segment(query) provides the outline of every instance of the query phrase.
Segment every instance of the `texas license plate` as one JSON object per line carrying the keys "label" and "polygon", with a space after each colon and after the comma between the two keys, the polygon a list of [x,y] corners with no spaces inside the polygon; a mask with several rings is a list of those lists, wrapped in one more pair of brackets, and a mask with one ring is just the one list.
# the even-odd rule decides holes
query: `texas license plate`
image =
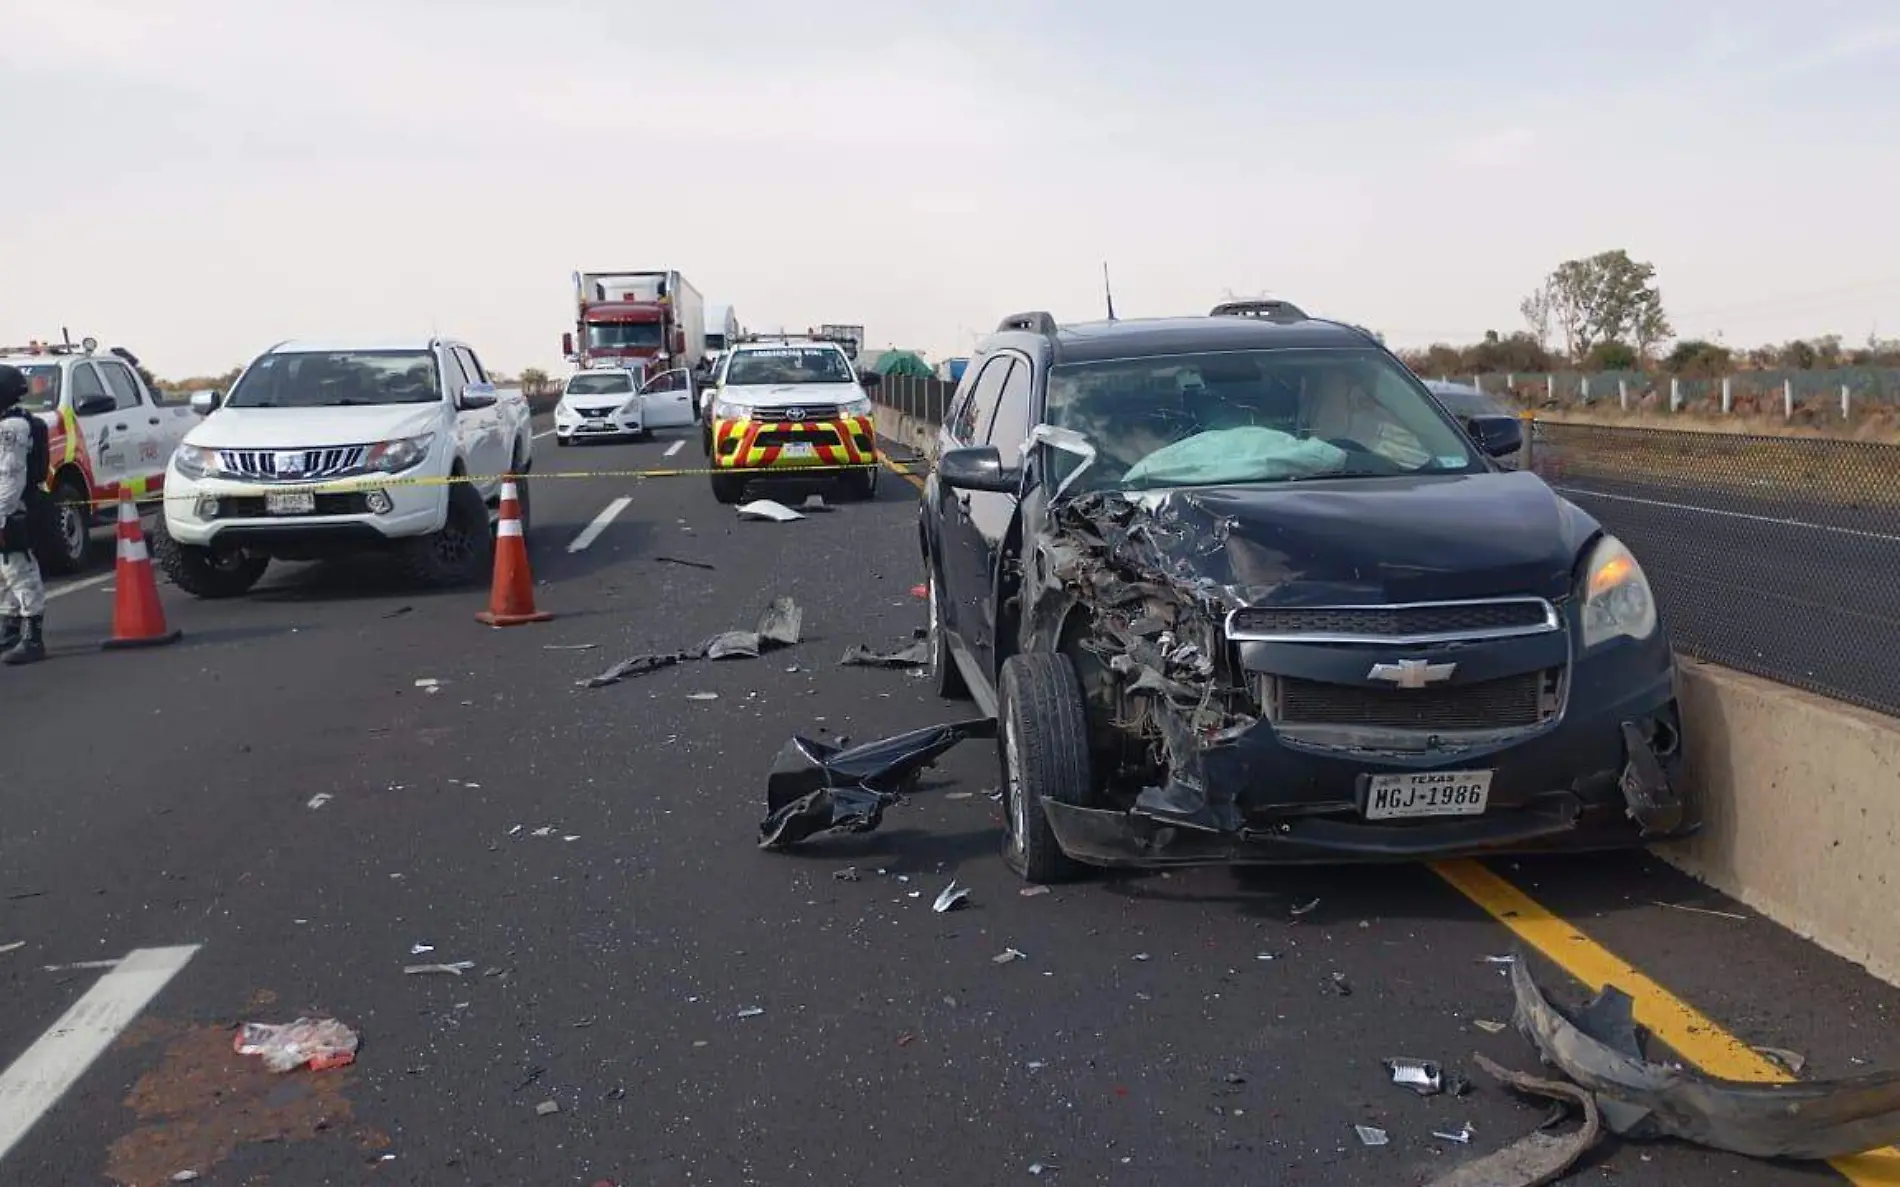
{"label": "texas license plate", "polygon": [[273,515],[286,515],[309,514],[315,511],[315,496],[313,492],[305,491],[275,491],[266,493],[265,502],[267,512]]}
{"label": "texas license plate", "polygon": [[785,459],[810,459],[815,457],[815,447],[809,443],[791,443],[784,446],[781,457]]}
{"label": "texas license plate", "polygon": [[1368,779],[1363,815],[1369,820],[1481,815],[1486,809],[1493,772],[1489,770],[1467,770],[1372,775]]}

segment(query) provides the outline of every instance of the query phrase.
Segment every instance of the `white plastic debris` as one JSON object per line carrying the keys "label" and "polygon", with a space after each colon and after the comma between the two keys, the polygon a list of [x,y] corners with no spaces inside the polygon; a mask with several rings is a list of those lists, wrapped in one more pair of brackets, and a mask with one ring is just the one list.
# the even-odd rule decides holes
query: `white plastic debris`
{"label": "white plastic debris", "polygon": [[767,499],[753,501],[737,507],[737,514],[741,519],[770,521],[780,523],[803,519],[804,515],[776,501]]}
{"label": "white plastic debris", "polygon": [[1460,1144],[1469,1144],[1474,1131],[1471,1123],[1466,1121],[1459,1132],[1431,1131],[1431,1137]]}
{"label": "white plastic debris", "polygon": [[418,942],[411,945],[411,955],[423,955],[434,951],[435,950],[433,945]]}
{"label": "white plastic debris", "polygon": [[1050,888],[1045,885],[1034,886],[1026,887],[1019,890],[1020,897],[1037,897],[1050,894]]}
{"label": "white plastic debris", "polygon": [[719,695],[715,692],[696,692],[698,693],[687,694],[686,700],[700,702],[713,701],[719,699]]}
{"label": "white plastic debris", "polygon": [[260,1055],[267,1069],[281,1074],[305,1065],[314,1070],[326,1070],[353,1064],[359,1041],[358,1033],[334,1019],[315,1019],[305,1017],[286,1024],[245,1023],[238,1029],[233,1048],[239,1055]]}
{"label": "white plastic debris", "polygon": [[536,1114],[539,1116],[549,1116],[560,1112],[560,1108],[559,1103],[551,1099],[542,1102],[536,1106]]}
{"label": "white plastic debris", "polygon": [[1009,946],[1002,952],[991,958],[993,963],[1000,965],[1009,963],[1026,958],[1026,954]]}
{"label": "white plastic debris", "polygon": [[0,954],[8,953],[23,948],[26,942],[22,940],[0,945]]}
{"label": "white plastic debris", "polygon": [[1309,902],[1290,908],[1290,915],[1297,918],[1305,915],[1318,908],[1322,899],[1316,898]]}
{"label": "white plastic debris", "polygon": [[953,881],[937,897],[933,904],[933,911],[937,913],[945,913],[955,909],[965,903],[968,899],[970,891]]}
{"label": "white plastic debris", "polygon": [[1478,1029],[1489,1034],[1499,1034],[1508,1028],[1506,1023],[1482,1019],[1475,1019],[1472,1024]]}
{"label": "white plastic debris", "polygon": [[1443,1090],[1442,1069],[1433,1061],[1403,1057],[1394,1057],[1383,1061],[1390,1073],[1393,1084],[1410,1088],[1422,1096],[1433,1095]]}
{"label": "white plastic debris", "polygon": [[1387,1145],[1389,1140],[1387,1132],[1379,1128],[1361,1125],[1355,1125],[1355,1131],[1362,1144],[1368,1147],[1379,1147]]}
{"label": "white plastic debris", "polygon": [[474,967],[474,961],[459,961],[446,963],[425,964],[406,966],[403,971],[405,975],[445,974],[460,977],[465,971]]}
{"label": "white plastic debris", "polygon": [[307,807],[312,810],[320,809],[334,798],[331,793],[317,793],[310,798],[307,802]]}
{"label": "white plastic debris", "polygon": [[737,1017],[742,1018],[750,1018],[763,1015],[765,1011],[763,1007],[748,1007],[738,1011]]}

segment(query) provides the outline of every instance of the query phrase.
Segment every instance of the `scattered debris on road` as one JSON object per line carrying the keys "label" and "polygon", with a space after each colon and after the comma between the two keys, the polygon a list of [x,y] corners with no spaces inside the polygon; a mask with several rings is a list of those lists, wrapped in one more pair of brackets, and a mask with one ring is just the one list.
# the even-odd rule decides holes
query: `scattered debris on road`
{"label": "scattered debris on road", "polygon": [[756,500],[736,507],[739,519],[778,522],[780,523],[803,519],[804,515],[774,500]]}
{"label": "scattered debris on road", "polygon": [[1507,1029],[1508,1024],[1491,1020],[1477,1019],[1472,1022],[1476,1028],[1488,1034],[1498,1034]]}
{"label": "scattered debris on road", "polygon": [[1711,909],[1680,903],[1671,903],[1652,900],[1652,905],[1687,913],[1692,913],[1744,922],[1748,922],[1748,916],[1737,913]]}
{"label": "scattered debris on road", "polygon": [[1319,907],[1321,901],[1318,897],[1306,903],[1290,908],[1289,913],[1291,917],[1298,918],[1310,913]]}
{"label": "scattered debris on road", "polygon": [[1363,1145],[1369,1147],[1379,1147],[1387,1145],[1389,1141],[1387,1132],[1380,1128],[1362,1125],[1355,1125],[1355,1131],[1358,1138]]}
{"label": "scattered debris on road", "polygon": [[1018,893],[1022,897],[1036,897],[1049,894],[1051,889],[1045,885],[1038,885],[1021,888]]}
{"label": "scattered debris on road", "polygon": [[559,1103],[551,1099],[542,1102],[535,1107],[536,1116],[550,1116],[560,1112]]}
{"label": "scattered debris on road", "polygon": [[1583,1125],[1569,1134],[1552,1134],[1546,1123],[1509,1146],[1462,1165],[1430,1182],[1429,1187],[1541,1187],[1558,1179],[1601,1138],[1602,1122],[1594,1097],[1573,1085],[1509,1071],[1480,1055],[1474,1057],[1486,1072],[1516,1092],[1559,1102],[1558,1120],[1564,1113],[1564,1105],[1574,1105],[1583,1115]]}
{"label": "scattered debris on road", "polygon": [[1000,965],[1011,963],[1015,961],[1026,959],[1026,954],[1012,947],[1008,947],[1002,952],[991,958],[993,963]]}
{"label": "scattered debris on road", "polygon": [[1467,1120],[1459,1131],[1453,1132],[1436,1130],[1431,1132],[1432,1137],[1459,1144],[1469,1144],[1474,1131],[1472,1124]]}
{"label": "scattered debris on road", "polygon": [[835,871],[832,876],[834,880],[844,882],[857,882],[862,879],[856,867],[846,867]]}
{"label": "scattered debris on road", "polygon": [[307,808],[311,810],[321,809],[335,797],[330,793],[316,793],[307,802]]}
{"label": "scattered debris on road", "polygon": [[669,564],[709,571],[716,571],[716,566],[709,563],[668,556],[656,556],[652,558],[655,563]]}
{"label": "scattered debris on road", "polygon": [[543,650],[550,651],[585,651],[597,649],[598,643],[588,643],[564,644],[547,644],[543,646]]}
{"label": "scattered debris on road", "polygon": [[932,908],[935,913],[945,913],[953,910],[967,902],[970,892],[968,888],[960,887],[954,881],[937,896]]}
{"label": "scattered debris on road", "polygon": [[26,942],[22,940],[0,945],[0,954],[6,954],[20,949],[24,947]]}
{"label": "scattered debris on road", "polygon": [[766,1012],[763,1007],[748,1007],[738,1011],[737,1017],[743,1019],[761,1016]]}
{"label": "scattered debris on road", "polygon": [[1327,987],[1341,997],[1350,997],[1353,990],[1350,982],[1346,975],[1337,971],[1330,973],[1330,977]]}
{"label": "scattered debris on road", "polygon": [[767,651],[799,643],[802,636],[802,610],[792,598],[782,596],[772,599],[752,631],[725,631],[683,651],[635,655],[597,675],[577,682],[577,687],[593,689],[603,687],[685,662],[706,659],[755,658]]}
{"label": "scattered debris on road", "polygon": [[287,1024],[243,1023],[232,1043],[237,1054],[261,1056],[265,1067],[272,1072],[283,1073],[305,1066],[314,1071],[334,1069],[354,1063],[360,1039],[356,1032],[334,1019],[316,1019],[304,1017]]}
{"label": "scattered debris on road", "polygon": [[704,691],[688,694],[685,699],[696,702],[706,702],[718,700],[720,695],[715,692]]}
{"label": "scattered debris on road", "polygon": [[1792,1075],[1798,1076],[1805,1069],[1806,1059],[1801,1053],[1784,1048],[1757,1046],[1752,1049],[1774,1062]]}
{"label": "scattered debris on road", "polygon": [[466,971],[473,968],[475,961],[459,961],[458,962],[423,964],[406,966],[403,970],[405,975],[420,975],[443,974],[459,977]]}
{"label": "scattered debris on road", "polygon": [[417,678],[414,682],[414,687],[421,689],[431,695],[439,693],[441,689],[447,682],[434,678]]}
{"label": "scattered debris on road", "polygon": [[1824,1160],[1864,1152],[1900,1141],[1900,1072],[1888,1071],[1829,1081],[1765,1083],[1719,1080],[1645,1059],[1633,1016],[1633,1003],[1628,994],[1611,984],[1580,1009],[1568,1014],[1557,1009],[1544,995],[1521,959],[1511,970],[1518,1029],[1530,1038],[1545,1061],[1598,1100],[1604,1124],[1621,1137],[1636,1140],[1670,1137],[1737,1154],[1766,1159]]}
{"label": "scattered debris on road", "polygon": [[883,811],[913,789],[920,775],[944,753],[967,738],[995,738],[998,724],[992,717],[926,727],[883,739],[845,748],[797,735],[778,754],[767,780],[767,812],[760,824],[759,848],[784,849],[815,836],[836,832],[859,833],[875,830],[881,822]]}
{"label": "scattered debris on road", "polygon": [[1382,1062],[1390,1073],[1393,1084],[1409,1088],[1422,1096],[1430,1096],[1440,1093],[1444,1087],[1442,1069],[1436,1062],[1405,1057],[1391,1057]]}
{"label": "scattered debris on road", "polygon": [[919,638],[904,647],[886,652],[875,652],[863,645],[853,645],[844,654],[840,662],[844,666],[857,666],[891,668],[915,668],[928,666],[930,659],[930,646],[927,638]]}

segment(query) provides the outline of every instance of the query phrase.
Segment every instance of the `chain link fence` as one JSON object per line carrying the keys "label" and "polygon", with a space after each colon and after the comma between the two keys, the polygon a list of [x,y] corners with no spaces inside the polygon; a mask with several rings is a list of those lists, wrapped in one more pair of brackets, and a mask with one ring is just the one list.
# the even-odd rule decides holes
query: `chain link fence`
{"label": "chain link fence", "polygon": [[1900,649],[1900,446],[1854,441],[1537,422],[1521,462],[1631,546],[1650,577],[1674,643],[1685,654],[1891,714],[1900,715],[1900,667],[1888,662]]}
{"label": "chain link fence", "polygon": [[[1900,717],[1900,645],[1900,445],[1821,438],[1737,434],[1536,421],[1518,465],[1535,472],[1626,542],[1643,562],[1675,644],[1684,654]],[[940,423],[954,386],[937,379],[887,377],[876,394],[877,403],[926,423]]]}

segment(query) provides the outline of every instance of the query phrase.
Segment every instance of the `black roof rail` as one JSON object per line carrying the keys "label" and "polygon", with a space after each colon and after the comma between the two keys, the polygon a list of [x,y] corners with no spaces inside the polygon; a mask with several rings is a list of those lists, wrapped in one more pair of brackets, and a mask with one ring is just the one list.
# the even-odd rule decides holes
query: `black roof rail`
{"label": "black roof rail", "polygon": [[1052,315],[1045,311],[1032,311],[1012,315],[1004,318],[998,326],[998,332],[1023,331],[1052,336],[1058,331],[1058,326]]}
{"label": "black roof rail", "polygon": [[1302,309],[1288,301],[1268,299],[1223,302],[1215,306],[1208,316],[1235,316],[1263,318],[1277,320],[1307,320],[1308,316]]}

